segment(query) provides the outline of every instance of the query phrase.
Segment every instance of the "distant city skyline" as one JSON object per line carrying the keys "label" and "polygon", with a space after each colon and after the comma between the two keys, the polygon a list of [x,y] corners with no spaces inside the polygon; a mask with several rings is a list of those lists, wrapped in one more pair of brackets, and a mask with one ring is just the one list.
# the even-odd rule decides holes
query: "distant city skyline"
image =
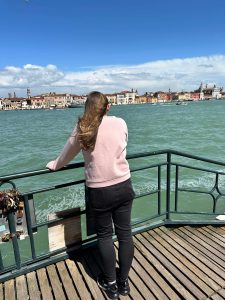
{"label": "distant city skyline", "polygon": [[0,51],[0,97],[6,97],[9,92],[15,92],[19,96],[24,96],[27,88],[31,88],[33,94],[37,94],[52,91],[79,94],[86,93],[92,90],[98,90],[105,93],[118,92],[124,89],[138,89],[140,94],[146,91],[171,90],[175,91],[183,89],[188,91],[196,89],[201,82],[225,87],[225,42],[223,38],[225,30],[225,20],[223,15],[225,10],[225,0],[191,0],[187,1],[173,0],[169,1],[165,0],[152,1],[144,0],[114,0],[110,1],[74,0],[45,0],[33,1],[17,0],[1,2],[0,9],[1,46]]}

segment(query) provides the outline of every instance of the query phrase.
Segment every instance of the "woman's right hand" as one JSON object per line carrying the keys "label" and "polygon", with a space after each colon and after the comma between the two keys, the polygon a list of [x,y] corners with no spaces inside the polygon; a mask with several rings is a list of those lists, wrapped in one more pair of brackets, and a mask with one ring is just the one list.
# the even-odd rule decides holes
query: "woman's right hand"
{"label": "woman's right hand", "polygon": [[55,169],[55,160],[48,162],[48,165],[47,163],[46,168],[48,168],[50,170],[54,171]]}

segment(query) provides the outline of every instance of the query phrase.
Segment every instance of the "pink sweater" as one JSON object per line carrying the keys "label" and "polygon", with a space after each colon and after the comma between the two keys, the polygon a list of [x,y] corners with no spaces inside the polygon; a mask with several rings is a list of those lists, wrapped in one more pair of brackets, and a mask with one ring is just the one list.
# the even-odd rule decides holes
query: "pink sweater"
{"label": "pink sweater", "polygon": [[[112,116],[104,116],[98,130],[97,140],[93,151],[82,151],[83,153],[85,164],[85,170],[86,186],[95,188],[108,186],[122,182],[130,178],[130,172],[128,163],[126,159],[126,149],[128,137],[127,125],[123,119]],[[57,159],[48,163],[46,167],[52,170],[57,170],[61,168],[71,161],[80,151],[81,149],[79,142],[77,139],[76,127],[75,127],[62,152]]]}

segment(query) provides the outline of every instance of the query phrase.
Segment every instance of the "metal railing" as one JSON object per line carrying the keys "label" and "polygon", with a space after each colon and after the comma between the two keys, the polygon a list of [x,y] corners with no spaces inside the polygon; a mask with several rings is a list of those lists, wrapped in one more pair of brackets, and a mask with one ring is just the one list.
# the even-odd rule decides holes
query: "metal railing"
{"label": "metal railing", "polygon": [[[225,163],[173,150],[167,150],[149,152],[130,155],[128,157],[131,167],[132,177],[139,172],[149,172],[154,169],[157,176],[153,176],[157,183],[155,187],[142,193],[136,194],[135,201],[145,198],[150,202],[154,194],[156,196],[157,210],[156,214],[147,213],[147,217],[140,218],[136,221],[132,222],[134,234],[138,232],[162,225],[187,224],[225,224],[225,221],[220,221],[215,218],[218,214],[224,211],[218,211],[217,205],[219,201],[225,194],[221,190],[220,179],[225,173],[219,170],[215,170],[215,166],[222,168],[225,167]],[[96,241],[96,236],[86,237],[80,242],[75,243],[70,247],[64,247],[54,251],[46,251],[46,253],[39,255],[36,248],[34,235],[40,227],[52,225],[60,220],[60,219],[36,223],[36,219],[32,217],[32,209],[34,195],[66,187],[74,186],[80,184],[86,184],[84,179],[78,180],[50,186],[35,190],[26,192],[22,194],[24,205],[24,216],[26,220],[27,228],[27,237],[31,252],[31,257],[27,259],[21,259],[21,254],[16,231],[15,213],[11,212],[7,215],[10,234],[13,251],[14,261],[16,263],[6,266],[2,258],[1,251],[2,244],[0,242],[0,282],[66,258],[69,256],[69,252],[80,246],[84,247],[89,246]],[[192,172],[202,172],[216,176],[209,191],[200,187],[193,189],[180,186],[180,182],[182,177],[180,173],[186,170],[192,170]],[[206,195],[211,197],[212,203],[210,211],[187,211],[179,209],[180,193]],[[21,188],[15,184],[16,179],[29,178],[33,176],[40,176],[46,174],[53,174],[57,172],[65,172],[71,169],[79,169],[84,167],[84,162],[68,164],[63,169],[53,172],[49,171],[48,169],[32,171],[2,176],[0,178],[0,188],[3,189],[3,186],[8,183],[19,189]],[[86,210],[84,209],[74,213],[79,216],[86,215]],[[146,178],[147,182],[153,178],[147,173]],[[149,162],[152,158],[161,160],[158,162]],[[144,159],[144,165],[139,166],[139,160]],[[221,207],[225,209],[225,201],[223,201]],[[200,219],[192,218],[193,215],[197,215]],[[185,219],[179,219],[179,216],[185,216]],[[207,167],[202,166],[201,164],[207,164]],[[133,162],[136,166],[132,167]],[[133,180],[134,185],[135,187],[135,180]]]}

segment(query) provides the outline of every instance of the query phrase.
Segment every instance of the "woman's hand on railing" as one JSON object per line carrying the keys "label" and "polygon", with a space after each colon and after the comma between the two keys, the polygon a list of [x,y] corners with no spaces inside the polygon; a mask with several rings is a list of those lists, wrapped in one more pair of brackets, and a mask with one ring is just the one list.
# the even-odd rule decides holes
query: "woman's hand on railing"
{"label": "woman's hand on railing", "polygon": [[53,161],[48,162],[46,166],[47,169],[48,167],[48,169],[53,171],[56,170],[55,165],[56,167],[56,163],[54,159]]}

